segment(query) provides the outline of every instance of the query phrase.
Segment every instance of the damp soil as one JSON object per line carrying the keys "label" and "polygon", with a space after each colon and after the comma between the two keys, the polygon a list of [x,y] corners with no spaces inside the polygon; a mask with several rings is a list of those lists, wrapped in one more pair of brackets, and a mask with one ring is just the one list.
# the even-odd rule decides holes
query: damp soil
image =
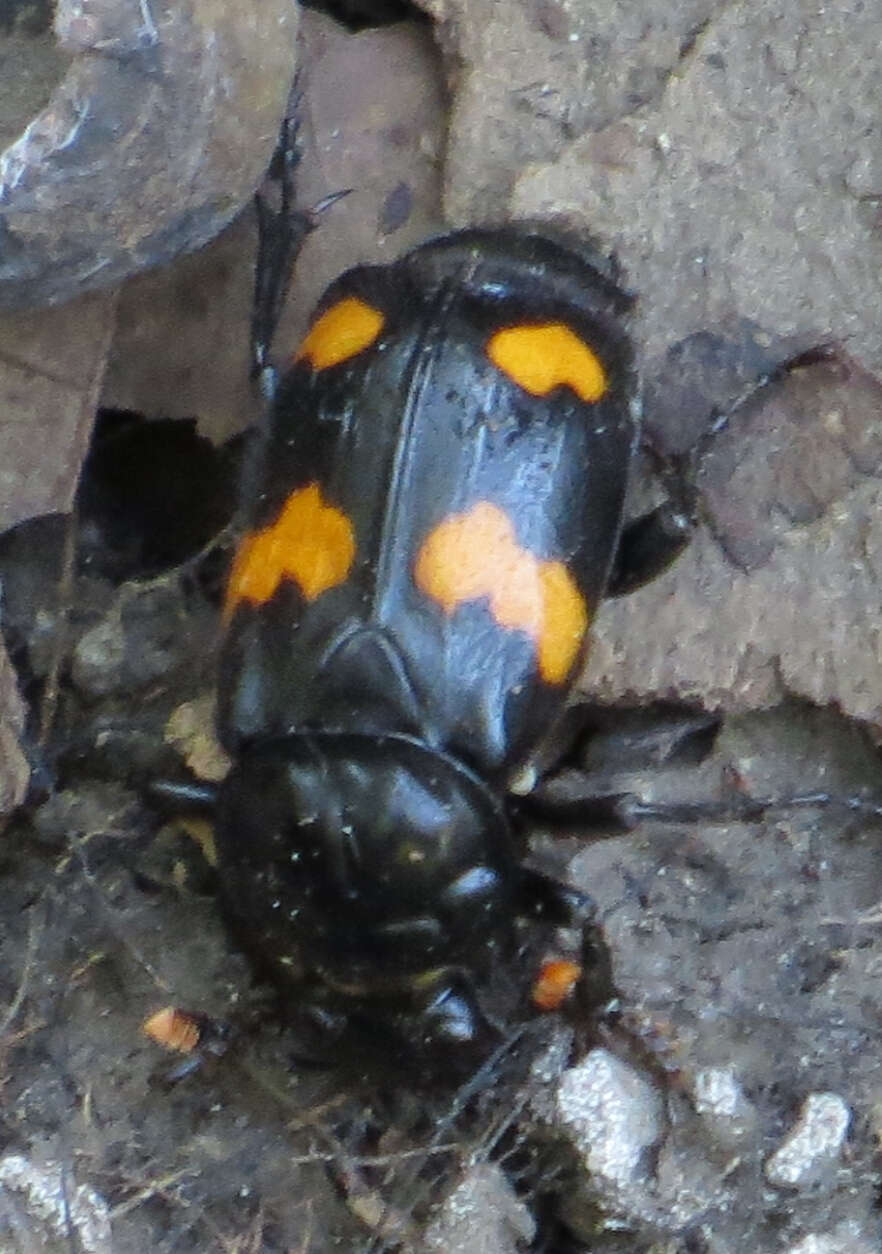
{"label": "damp soil", "polygon": [[[270,990],[260,987],[221,923],[199,833],[144,802],[144,781],[188,762],[211,774],[211,691],[221,589],[236,524],[197,498],[180,499],[180,544],[150,535],[150,491],[132,492],[127,510],[113,490],[115,468],[129,481],[146,429],[136,418],[110,414],[101,426],[75,523],[62,516],[31,520],[0,539],[5,636],[32,712],[27,746],[35,768],[33,796],[0,841],[2,968],[0,972],[0,1138],[3,1155],[22,1155],[36,1172],[53,1163],[71,1191],[87,1182],[112,1230],[113,1251],[300,1251],[418,1249],[434,1207],[470,1165],[499,1160],[539,1225],[533,1249],[561,1250],[561,1154],[552,1128],[535,1114],[557,1079],[529,1064],[564,1029],[555,1015],[530,1026],[482,1070],[458,1084],[441,1085],[314,1057]],[[571,831],[561,840],[537,833],[534,855],[545,868],[573,878],[597,898],[626,1012],[618,1028],[581,1020],[558,1055],[557,1072],[598,1038],[672,1092],[701,1066],[731,1066],[763,1114],[757,1153],[772,1145],[805,1091],[835,1089],[860,1112],[874,1109],[875,1053],[882,1007],[878,991],[879,822],[866,812],[800,806],[751,823],[648,823],[610,841]],[[611,786],[672,802],[738,793],[784,796],[818,790],[868,797],[878,781],[877,753],[862,731],[831,713],[795,705],[728,722],[714,743],[701,719],[691,739],[671,730],[684,711],[597,712],[595,747],[584,764]],[[214,452],[192,431],[157,422],[145,482],[169,484],[161,449],[180,470],[191,461],[212,500],[235,500],[238,448]],[[190,1070],[143,1035],[144,1018],[166,1004],[215,1017],[231,1027],[227,1049]],[[90,1248],[88,1228],[41,1217],[38,1182],[19,1195],[45,1249]],[[856,1119],[850,1154],[850,1194],[865,1206],[875,1143],[871,1120]],[[591,1249],[617,1250],[619,1238],[598,1222]],[[653,1232],[636,1222],[629,1250],[649,1249]],[[761,1233],[765,1203],[758,1197],[741,1202]],[[570,1248],[588,1249],[584,1232]]]}
{"label": "damp soil", "polygon": [[[71,1192],[87,1180],[112,1226],[113,1251],[381,1249],[412,1240],[445,1186],[479,1147],[521,1142],[511,1116],[511,1093],[526,1069],[527,1050],[516,1043],[482,1074],[445,1084],[385,1073],[378,1061],[316,1059],[270,990],[260,987],[223,927],[215,899],[214,874],[198,840],[204,833],[145,802],[144,783],[191,767],[214,775],[223,768],[212,734],[211,696],[221,588],[232,544],[228,522],[209,505],[235,502],[239,448],[215,450],[184,423],[143,423],[132,415],[104,414],[81,488],[77,521],[58,515],[31,520],[0,537],[5,637],[31,711],[26,747],[34,769],[32,796],[0,839],[2,967],[0,971],[0,1156],[23,1155],[37,1175],[18,1196],[46,1248],[66,1248],[67,1237],[90,1249],[87,1229],[40,1217],[41,1164],[58,1164]],[[223,1055],[194,1062],[165,1052],[142,1033],[144,1019],[166,1004],[212,1016],[230,1030]],[[159,502],[181,525],[158,533],[152,521]],[[0,1202],[0,1233],[12,1221]],[[175,497],[175,481],[191,487]]]}

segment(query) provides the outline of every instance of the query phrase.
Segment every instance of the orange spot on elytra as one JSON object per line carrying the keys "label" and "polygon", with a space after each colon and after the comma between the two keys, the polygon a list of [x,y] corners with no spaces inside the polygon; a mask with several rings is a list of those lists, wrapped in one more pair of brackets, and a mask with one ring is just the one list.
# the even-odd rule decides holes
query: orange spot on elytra
{"label": "orange spot on elytra", "polygon": [[601,399],[607,388],[606,373],[599,359],[585,342],[563,323],[518,325],[498,331],[489,339],[486,352],[495,365],[521,387],[533,395],[546,395],[556,386],[567,385],[586,402],[595,402]]}
{"label": "orange spot on elytra", "polygon": [[313,483],[290,494],[275,522],[265,528],[246,536],[239,548],[232,569],[227,590],[225,613],[228,619],[241,599],[259,605],[268,602],[284,579],[294,580],[307,602],[346,580],[356,553],[352,523],[343,512],[323,502],[319,484]]}
{"label": "orange spot on elytra", "polygon": [[543,561],[518,544],[512,522],[500,507],[481,501],[465,513],[450,516],[435,527],[423,543],[416,559],[414,574],[417,586],[450,614],[463,602],[487,598],[493,619],[504,629],[523,631],[535,641],[540,674],[548,683],[559,684],[566,679],[579,653],[590,622],[585,600],[562,562]]}
{"label": "orange spot on elytra", "polygon": [[541,674],[551,682],[560,682],[567,676],[588,629],[589,618],[585,601],[569,573],[560,561],[547,561],[539,564],[539,577],[542,589],[543,629],[539,642],[539,661]]}
{"label": "orange spot on elytra", "polygon": [[306,358],[316,370],[321,370],[341,363],[353,357],[373,343],[381,332],[385,319],[382,313],[356,297],[345,297],[322,314],[311,327],[295,355],[295,362]]}

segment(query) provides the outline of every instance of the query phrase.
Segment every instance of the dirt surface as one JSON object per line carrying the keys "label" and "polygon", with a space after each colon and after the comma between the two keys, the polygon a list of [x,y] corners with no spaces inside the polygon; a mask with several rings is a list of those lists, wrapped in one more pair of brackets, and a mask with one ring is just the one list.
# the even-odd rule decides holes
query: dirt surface
{"label": "dirt surface", "polygon": [[[555,1016],[514,1026],[525,1033],[462,1089],[418,1091],[376,1067],[316,1069],[297,1030],[279,1019],[220,925],[209,870],[189,829],[164,825],[133,784],[171,762],[170,741],[207,775],[212,769],[193,747],[211,730],[208,703],[217,617],[210,571],[191,567],[120,588],[85,568],[74,581],[64,628],[65,651],[50,740],[56,787],[7,828],[2,847],[4,899],[2,1172],[8,1173],[0,1214],[9,1234],[19,1211],[34,1225],[38,1197],[89,1186],[71,1223],[88,1250],[422,1250],[421,1225],[431,1222],[425,1248],[513,1250],[538,1232],[536,1248],[619,1251],[621,1224],[631,1233],[627,1250],[648,1250],[662,1233],[674,1248],[715,1250],[793,1248],[806,1233],[853,1232],[875,1249],[876,1158],[879,920],[878,819],[836,808],[785,808],[762,823],[644,823],[632,834],[586,844],[585,833],[538,840],[535,857],[593,895],[612,951],[624,1018],[601,1032],[579,1014],[570,1028]],[[700,765],[635,761],[614,741],[610,769],[595,738],[590,765],[604,786],[678,804],[734,795],[781,796],[819,789],[850,798],[873,791],[878,777],[877,753],[844,719],[804,707],[784,708],[727,722],[714,752]],[[57,664],[59,620],[16,595],[39,584],[35,566],[61,568],[66,530],[59,519],[52,528],[27,523],[1,545],[13,653],[46,718],[45,678]],[[176,1061],[142,1035],[142,1020],[165,1004],[198,1010],[234,1025],[227,1053],[172,1083]],[[796,1179],[777,1180],[770,1163],[786,1149],[801,1107],[812,1094],[837,1102],[847,1129],[831,1152],[797,1155]],[[625,1067],[625,1093],[567,1068],[600,1042]],[[9,1249],[62,1248],[58,1217],[41,1221],[46,1243]],[[633,1156],[633,1141],[656,1105],[643,1154]],[[715,1105],[704,1095],[715,1084],[738,1097]],[[573,1247],[559,1244],[562,1223],[579,1238]],[[625,1105],[624,1125],[601,1116]],[[630,1171],[603,1169],[632,1155]],[[590,1098],[588,1124],[576,1114]]]}
{"label": "dirt surface", "polygon": [[[577,1012],[516,1026],[510,1045],[465,1087],[421,1092],[376,1070],[317,1068],[221,928],[199,830],[164,824],[138,787],[183,752],[210,774],[210,698],[236,449],[214,456],[157,422],[149,441],[168,453],[128,458],[122,516],[103,494],[82,510],[76,541],[62,517],[25,521],[35,511],[68,509],[72,471],[53,495],[0,466],[7,521],[20,524],[0,538],[3,632],[30,718],[7,721],[34,765],[32,797],[0,836],[0,1249],[14,1251],[259,1251],[404,1250],[630,1254],[868,1254],[882,1247],[879,1207],[880,823],[869,806],[787,806],[755,822],[647,822],[610,840],[536,832],[534,858],[595,897],[621,995],[621,1017],[602,1026]],[[603,610],[584,691],[608,708],[667,702],[729,713],[706,760],[665,759],[677,734],[656,736],[642,757],[620,741],[597,740],[589,764],[609,785],[670,803],[825,792],[852,799],[879,796],[879,606],[880,340],[873,257],[879,192],[869,112],[870,59],[844,50],[878,46],[873,8],[823,23],[808,5],[776,18],[757,4],[647,9],[637,26],[615,5],[432,1],[432,27],[350,36],[307,14],[304,202],[353,186],[311,239],[281,339],[293,339],[317,290],[349,262],[394,256],[447,218],[454,223],[519,214],[562,216],[618,249],[641,300],[636,334],[645,365],[648,421],[655,447],[682,450],[725,411],[729,425],[708,447],[700,469],[702,523],[691,552],[657,584]],[[190,418],[219,441],[256,410],[244,382],[252,236],[246,221],[213,247],[124,292],[106,404]],[[230,1021],[234,1034],[225,1054],[171,1084],[178,1060],[141,1035],[144,1017],[169,1003]],[[187,535],[179,550],[151,520],[150,483]],[[833,349],[776,375],[779,364],[823,342]],[[172,467],[185,470],[182,496],[165,496]]]}

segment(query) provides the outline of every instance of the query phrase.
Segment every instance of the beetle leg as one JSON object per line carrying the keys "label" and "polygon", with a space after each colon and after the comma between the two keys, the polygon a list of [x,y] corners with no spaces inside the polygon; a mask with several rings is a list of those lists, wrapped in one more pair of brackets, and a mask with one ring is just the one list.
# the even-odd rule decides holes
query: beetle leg
{"label": "beetle leg", "polygon": [[[730,791],[721,798],[680,801],[647,799],[627,786],[638,770],[701,762],[710,750],[719,726],[719,716],[701,711],[682,711],[659,706],[656,710],[612,712],[573,706],[552,746],[569,745],[571,765],[535,782],[530,791],[513,793],[510,803],[513,820],[539,822],[556,828],[588,827],[610,836],[630,831],[647,820],[674,823],[757,821],[773,814],[808,808],[838,809],[869,819],[882,818],[882,805],[876,800],[817,791],[789,796],[755,797],[744,791]],[[532,782],[548,758],[545,749],[528,779]]]}
{"label": "beetle leg", "polygon": [[301,98],[295,83],[280,128],[279,137],[263,184],[255,195],[258,238],[250,338],[252,369],[252,378],[260,377],[267,368],[271,343],[287,293],[293,264],[311,227],[309,215],[293,212],[294,172],[299,162],[297,109]]}
{"label": "beetle leg", "polygon": [[633,830],[646,815],[644,802],[637,794],[630,792],[614,792],[561,797],[542,790],[517,798],[514,810],[515,816],[556,827],[581,825],[606,830],[611,837]]}
{"label": "beetle leg", "polygon": [[633,824],[648,820],[687,824],[699,822],[718,823],[757,821],[778,813],[784,814],[801,809],[831,809],[854,814],[867,819],[882,820],[882,804],[860,797],[845,797],[824,792],[813,792],[789,796],[757,798],[744,794],[734,794],[723,799],[680,803],[660,802],[647,802],[634,795],[630,808]]}
{"label": "beetle leg", "polygon": [[606,588],[606,596],[613,597],[626,595],[664,573],[687,546],[698,521],[699,494],[696,482],[704,458],[719,432],[727,427],[739,411],[755,403],[758,395],[778,383],[793,371],[830,358],[832,354],[831,346],[822,344],[780,362],[756,379],[722,411],[712,412],[707,430],[690,450],[682,454],[664,454],[654,447],[652,442],[644,437],[643,448],[654,464],[654,472],[669,497],[661,505],[625,524],[619,542]]}
{"label": "beetle leg", "polygon": [[685,506],[685,497],[679,501],[669,500],[625,525],[620,538],[605,594],[610,597],[625,595],[644,585],[663,573],[680,555],[689,544],[696,522],[694,511]]}
{"label": "beetle leg", "polygon": [[688,546],[698,521],[698,494],[696,478],[705,450],[703,441],[683,455],[663,455],[647,442],[644,446],[654,465],[654,475],[666,491],[666,498],[660,505],[625,524],[620,536],[605,594],[611,598],[626,595],[663,574]]}
{"label": "beetle leg", "polygon": [[560,781],[574,775],[578,781],[579,795],[603,795],[624,791],[618,784],[624,773],[703,761],[711,751],[722,720],[718,714],[667,705],[663,703],[644,709],[604,709],[586,703],[569,707],[510,786],[510,791],[518,797],[537,791],[539,798],[554,790]]}
{"label": "beetle leg", "polygon": [[582,926],[581,949],[582,972],[577,989],[584,1006],[595,1014],[602,1009],[606,1015],[611,1015],[620,1009],[619,992],[614,982],[610,950],[600,926],[592,920],[586,920]]}
{"label": "beetle leg", "polygon": [[216,783],[191,777],[187,779],[167,779],[161,778],[148,780],[145,784],[143,790],[148,800],[156,804],[159,809],[170,812],[174,815],[191,814],[213,817],[216,809],[219,787]]}
{"label": "beetle leg", "polygon": [[610,952],[601,927],[596,919],[596,905],[589,895],[576,887],[524,866],[521,870],[522,909],[525,913],[537,915],[558,926],[581,926],[581,950],[577,985],[581,1004],[595,1013],[603,1007],[607,1013],[617,1008],[619,994],[614,982]]}
{"label": "beetle leg", "polygon": [[496,1035],[481,1011],[476,997],[466,978],[460,972],[454,979],[447,981],[422,1009],[421,1025],[426,1031],[431,1045],[443,1047],[469,1045],[485,1039],[492,1039]]}
{"label": "beetle leg", "polygon": [[828,808],[855,814],[868,819],[882,819],[882,804],[859,797],[843,797],[824,792],[815,792],[790,796],[755,798],[745,793],[733,794],[722,799],[679,802],[646,801],[634,792],[561,797],[539,794],[517,799],[517,813],[556,827],[586,826],[608,829],[600,835],[615,836],[632,830],[646,821],[681,824],[747,822],[759,821],[776,813],[786,814],[794,810]]}
{"label": "beetle leg", "polygon": [[338,200],[349,194],[349,189],[333,192],[309,209],[294,209],[294,174],[300,160],[298,110],[301,98],[295,83],[280,129],[278,141],[263,184],[255,196],[258,236],[250,341],[252,378],[260,378],[263,391],[270,400],[275,390],[275,372],[270,364],[269,356],[272,342],[287,294],[294,265],[308,235],[317,227],[321,214]]}
{"label": "beetle leg", "polygon": [[590,918],[595,908],[593,900],[585,893],[568,884],[528,867],[522,867],[520,871],[520,910],[524,914],[543,918],[558,926],[572,925],[575,920]]}

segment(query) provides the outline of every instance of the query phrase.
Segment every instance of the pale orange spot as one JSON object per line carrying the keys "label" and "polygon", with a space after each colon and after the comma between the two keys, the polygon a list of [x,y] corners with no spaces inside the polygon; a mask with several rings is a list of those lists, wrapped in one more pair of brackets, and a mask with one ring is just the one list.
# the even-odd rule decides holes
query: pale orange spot
{"label": "pale orange spot", "polygon": [[346,297],[324,312],[315,322],[301,344],[295,356],[295,362],[306,358],[316,370],[321,370],[341,363],[353,357],[371,345],[379,335],[384,325],[385,319],[382,313],[356,297]]}
{"label": "pale orange spot", "polygon": [[142,1025],[142,1032],[156,1043],[166,1048],[182,1053],[192,1053],[200,1043],[201,1035],[201,1028],[198,1018],[185,1011],[169,1006],[149,1016]]}
{"label": "pale orange spot", "polygon": [[493,618],[502,629],[523,631],[535,642],[540,675],[550,684],[561,684],[567,677],[577,657],[589,625],[588,609],[575,583],[561,562],[541,560],[518,544],[512,522],[500,508],[488,502],[479,502],[467,512],[446,518],[427,536],[416,558],[414,576],[418,587],[450,614],[463,602],[487,598]]}
{"label": "pale orange spot", "polygon": [[225,613],[228,619],[241,599],[257,605],[264,604],[270,600],[284,579],[294,580],[306,601],[313,601],[324,592],[342,583],[349,574],[355,554],[354,530],[350,521],[343,512],[323,502],[319,485],[313,483],[290,494],[277,519],[267,527],[246,537],[240,546],[233,565],[227,590]]}
{"label": "pale orange spot", "polygon": [[542,606],[543,630],[539,642],[539,657],[540,673],[551,682],[560,682],[566,677],[580,649],[589,625],[589,618],[585,601],[563,564],[555,561],[540,563],[539,576],[542,592]]}
{"label": "pale orange spot", "polygon": [[500,330],[492,336],[487,345],[487,353],[494,364],[522,388],[533,395],[546,395],[555,387],[567,385],[585,402],[597,402],[607,390],[606,373],[599,359],[585,342],[562,322],[516,326]]}
{"label": "pale orange spot", "polygon": [[417,585],[450,613],[462,602],[490,595],[495,580],[494,566],[512,562],[516,569],[503,571],[507,581],[516,574],[521,552],[516,545],[511,522],[501,509],[482,501],[466,513],[451,516],[441,522],[429,535],[422,546],[416,561],[415,574]]}
{"label": "pale orange spot", "polygon": [[537,1009],[544,1011],[553,1011],[558,1009],[571,995],[582,974],[582,967],[572,960],[555,959],[544,962],[532,989],[532,1000]]}

